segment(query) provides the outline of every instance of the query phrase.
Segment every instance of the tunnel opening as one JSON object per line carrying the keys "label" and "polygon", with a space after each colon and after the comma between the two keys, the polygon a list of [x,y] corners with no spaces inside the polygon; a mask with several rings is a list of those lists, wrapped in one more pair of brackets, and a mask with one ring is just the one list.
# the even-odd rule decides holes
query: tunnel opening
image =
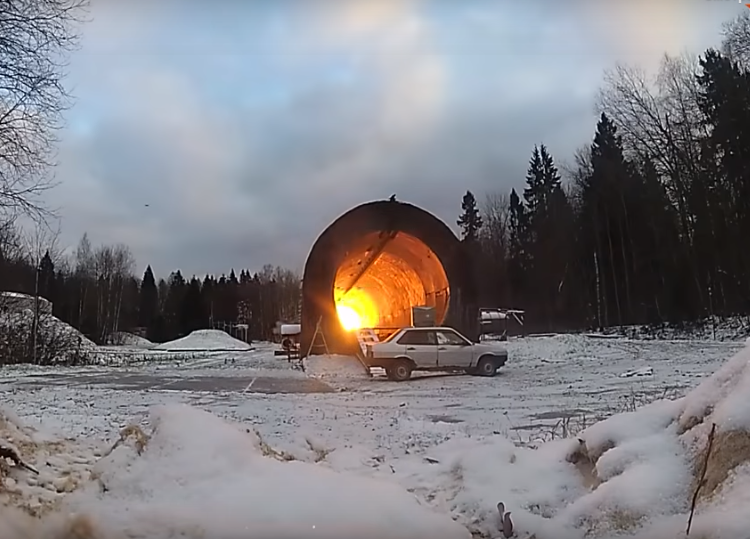
{"label": "tunnel opening", "polygon": [[436,324],[442,324],[446,316],[450,298],[450,288],[447,273],[435,252],[421,240],[407,233],[399,231],[389,235],[373,232],[362,237],[345,256],[337,270],[334,280],[334,301],[339,321],[346,332],[366,328],[397,328],[412,325],[412,308],[422,306],[434,308]]}
{"label": "tunnel opening", "polygon": [[463,245],[447,225],[429,212],[410,204],[391,200],[369,202],[356,207],[343,214],[324,230],[314,243],[306,262],[302,282],[300,356],[323,354],[356,354],[361,351],[355,330],[360,328],[393,329],[412,325],[412,307],[433,307],[435,324],[452,326],[471,338],[478,334],[476,295],[472,277],[472,265]]}

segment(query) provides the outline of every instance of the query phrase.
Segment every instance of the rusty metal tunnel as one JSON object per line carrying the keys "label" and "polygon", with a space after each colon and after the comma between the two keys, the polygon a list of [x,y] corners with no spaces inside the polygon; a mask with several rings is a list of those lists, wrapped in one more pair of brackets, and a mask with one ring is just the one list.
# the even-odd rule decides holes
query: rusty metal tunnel
{"label": "rusty metal tunnel", "polygon": [[452,325],[473,338],[476,334],[476,295],[472,285],[472,269],[462,244],[446,224],[430,213],[414,205],[395,201],[375,201],[358,206],[344,214],[331,224],[314,243],[305,265],[302,288],[302,322],[300,347],[302,355],[330,353],[339,354],[355,354],[359,349],[355,328],[395,328],[411,325],[412,306],[428,306],[434,308],[436,324]]}

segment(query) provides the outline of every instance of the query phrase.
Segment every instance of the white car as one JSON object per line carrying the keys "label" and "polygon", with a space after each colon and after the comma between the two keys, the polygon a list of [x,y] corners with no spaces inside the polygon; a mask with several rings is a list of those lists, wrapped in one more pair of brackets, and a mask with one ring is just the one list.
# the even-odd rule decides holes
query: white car
{"label": "white car", "polygon": [[368,345],[366,350],[365,361],[368,367],[380,367],[385,369],[389,378],[396,381],[408,381],[413,370],[426,371],[461,371],[484,376],[494,376],[499,368],[507,363],[507,350],[498,343],[474,343],[452,328],[446,327],[408,327],[398,331],[384,341]]}

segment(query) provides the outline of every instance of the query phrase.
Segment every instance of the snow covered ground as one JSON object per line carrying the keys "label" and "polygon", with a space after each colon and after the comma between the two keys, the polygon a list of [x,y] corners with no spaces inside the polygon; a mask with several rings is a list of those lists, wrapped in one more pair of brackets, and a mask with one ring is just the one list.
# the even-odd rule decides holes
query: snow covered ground
{"label": "snow covered ground", "polygon": [[[570,459],[579,446],[575,439],[541,443],[589,427],[594,421],[665,397],[678,398],[699,384],[743,347],[741,342],[662,342],[576,336],[556,336],[512,340],[508,344],[510,360],[499,376],[492,378],[431,374],[401,384],[364,376],[355,368],[336,378],[327,369],[314,369],[320,380],[293,368],[264,344],[250,351],[206,353],[175,362],[156,361],[134,366],[36,370],[0,369],[0,400],[35,437],[51,432],[78,439],[65,447],[45,446],[58,460],[35,456],[42,483],[71,494],[57,494],[70,509],[98,516],[103,535],[126,528],[134,537],[167,537],[181,530],[188,537],[217,533],[231,537],[247,528],[251,537],[333,537],[371,534],[387,537],[439,537],[498,536],[496,504],[501,500],[513,514],[517,536],[544,538],[612,537],[617,530],[650,529],[656,514],[675,519],[658,521],[669,536],[685,512],[683,494],[689,493],[685,451],[679,448],[677,429],[670,430],[670,420],[683,411],[684,401],[663,403],[598,424],[581,434],[588,445],[586,458]],[[130,423],[152,434],[141,457],[132,442],[99,459]],[[81,488],[66,487],[54,477],[84,477],[92,472],[97,481]],[[25,494],[43,506],[42,486]],[[591,493],[587,480],[608,482]],[[747,359],[734,363],[737,379]],[[607,522],[592,521],[594,515],[609,515]],[[594,451],[604,455],[592,465]]]}

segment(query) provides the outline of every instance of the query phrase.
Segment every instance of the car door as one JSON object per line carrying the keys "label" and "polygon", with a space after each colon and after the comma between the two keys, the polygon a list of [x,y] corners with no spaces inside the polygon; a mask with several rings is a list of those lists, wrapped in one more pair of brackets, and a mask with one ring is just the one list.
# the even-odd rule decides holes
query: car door
{"label": "car door", "polygon": [[429,368],[436,367],[438,363],[438,355],[436,338],[434,330],[410,329],[405,332],[399,339],[397,344],[405,346],[404,354],[413,360],[418,368]]}
{"label": "car door", "polygon": [[468,367],[472,366],[473,358],[473,346],[469,341],[454,331],[446,329],[436,331],[436,337],[438,345],[438,365],[441,367]]}

